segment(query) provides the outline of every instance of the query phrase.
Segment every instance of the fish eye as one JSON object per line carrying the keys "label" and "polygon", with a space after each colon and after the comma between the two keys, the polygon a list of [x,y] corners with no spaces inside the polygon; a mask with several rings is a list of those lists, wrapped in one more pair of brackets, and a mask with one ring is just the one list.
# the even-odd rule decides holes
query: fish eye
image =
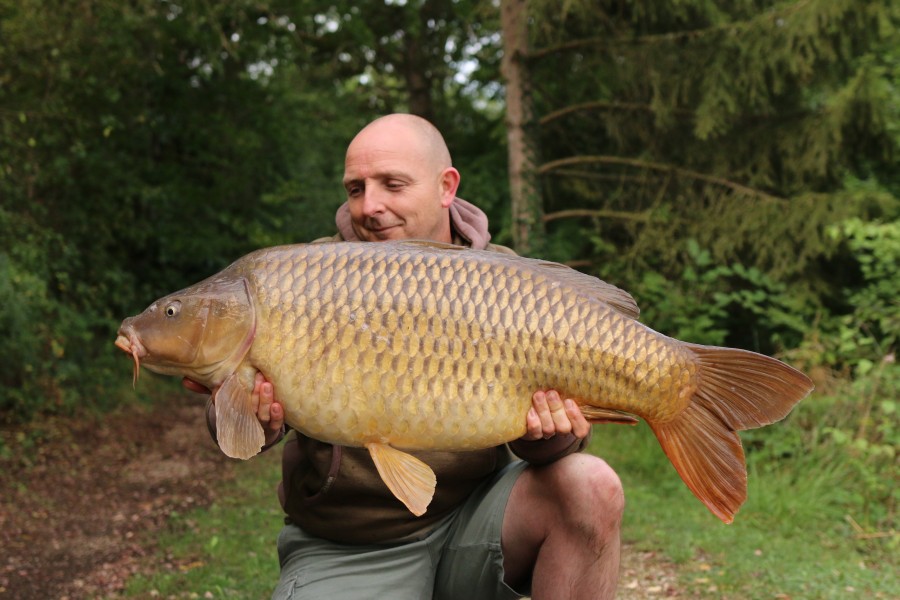
{"label": "fish eye", "polygon": [[178,315],[180,311],[181,305],[180,301],[175,301],[167,305],[165,309],[165,313],[167,317],[173,317]]}

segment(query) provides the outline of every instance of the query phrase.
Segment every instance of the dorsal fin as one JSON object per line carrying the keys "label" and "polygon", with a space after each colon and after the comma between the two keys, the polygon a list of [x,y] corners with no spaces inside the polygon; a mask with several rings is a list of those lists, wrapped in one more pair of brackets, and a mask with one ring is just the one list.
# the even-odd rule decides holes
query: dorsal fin
{"label": "dorsal fin", "polygon": [[640,310],[634,298],[627,292],[598,278],[581,272],[566,265],[554,262],[518,256],[518,255],[479,250],[457,245],[427,240],[412,239],[393,242],[399,247],[408,246],[441,251],[464,251],[485,259],[505,263],[519,264],[528,268],[548,271],[547,275],[552,278],[559,279],[586,295],[601,301],[629,318],[638,319]]}
{"label": "dorsal fin", "polygon": [[566,265],[548,261],[535,261],[538,268],[552,271],[552,277],[561,280],[581,292],[603,302],[627,317],[638,320],[640,314],[640,310],[634,298],[626,291],[591,275],[586,274]]}

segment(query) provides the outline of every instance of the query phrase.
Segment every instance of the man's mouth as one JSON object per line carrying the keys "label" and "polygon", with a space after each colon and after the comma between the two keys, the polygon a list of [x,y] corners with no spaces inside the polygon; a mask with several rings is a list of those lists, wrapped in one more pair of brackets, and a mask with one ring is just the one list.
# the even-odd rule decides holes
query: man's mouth
{"label": "man's mouth", "polygon": [[381,232],[400,227],[400,224],[389,224],[385,225],[381,224],[376,224],[378,225],[368,226],[367,229],[374,232]]}
{"label": "man's mouth", "polygon": [[374,227],[368,227],[366,228],[373,238],[380,240],[386,240],[396,238],[396,232],[402,231],[399,223],[394,225],[381,225]]}

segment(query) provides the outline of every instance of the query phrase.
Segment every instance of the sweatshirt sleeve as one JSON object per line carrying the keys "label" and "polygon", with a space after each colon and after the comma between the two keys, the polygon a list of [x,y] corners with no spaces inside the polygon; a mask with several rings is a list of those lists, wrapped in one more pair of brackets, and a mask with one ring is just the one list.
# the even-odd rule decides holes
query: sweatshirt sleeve
{"label": "sweatshirt sleeve", "polygon": [[509,447],[516,456],[534,465],[543,465],[551,463],[573,453],[583,451],[587,446],[593,433],[589,433],[585,438],[579,439],[573,434],[555,436],[547,440],[538,440],[532,441],[520,439],[508,443]]}

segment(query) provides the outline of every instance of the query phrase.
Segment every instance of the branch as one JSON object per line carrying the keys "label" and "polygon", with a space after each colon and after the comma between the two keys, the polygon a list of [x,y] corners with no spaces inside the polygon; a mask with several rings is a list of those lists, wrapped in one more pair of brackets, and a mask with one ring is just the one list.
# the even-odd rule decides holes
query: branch
{"label": "branch", "polygon": [[686,39],[701,37],[705,35],[732,28],[737,29],[737,24],[730,24],[716,26],[704,29],[629,37],[597,37],[574,40],[556,45],[543,48],[530,52],[526,58],[530,62],[535,62],[552,54],[593,47],[604,46],[618,47],[628,44],[632,45],[651,44],[667,41],[680,41]]}
{"label": "branch", "polygon": [[545,214],[542,217],[542,221],[546,223],[555,220],[567,218],[587,217],[608,218],[646,222],[650,220],[650,214],[646,211],[639,213],[635,213],[624,211],[618,211],[598,209],[569,209]]}
{"label": "branch", "polygon": [[619,183],[628,181],[635,182],[647,182],[646,176],[631,175],[627,175],[620,173],[612,174],[602,173],[573,169],[567,169],[561,168],[553,171],[550,175],[561,177],[569,177],[594,180],[599,181]]}
{"label": "branch", "polygon": [[616,110],[652,112],[651,106],[644,104],[615,102],[599,101],[592,101],[569,106],[556,110],[545,115],[539,119],[539,124],[543,125],[572,113],[584,110]]}
{"label": "branch", "polygon": [[777,197],[724,178],[709,175],[670,165],[620,157],[601,155],[597,156],[577,156],[551,161],[540,166],[537,172],[541,175],[547,174],[558,168],[584,164],[597,163],[620,165],[668,173],[725,187],[742,194],[758,197],[769,200],[782,200]]}
{"label": "branch", "polygon": [[[539,125],[544,125],[578,111],[595,110],[604,110],[639,111],[653,114],[654,110],[649,104],[629,103],[623,102],[591,101],[565,107],[549,113],[539,119]],[[689,110],[675,108],[672,112],[683,116],[692,116],[693,112]]]}
{"label": "branch", "polygon": [[665,42],[676,42],[694,38],[698,38],[711,34],[730,31],[737,32],[750,27],[759,23],[782,20],[794,13],[800,12],[811,0],[803,0],[787,5],[784,9],[771,11],[745,21],[723,24],[695,30],[644,35],[644,36],[597,37],[575,40],[533,51],[525,58],[529,61],[537,61],[553,53],[575,50],[582,48],[606,45],[619,46],[626,44],[651,44]]}

